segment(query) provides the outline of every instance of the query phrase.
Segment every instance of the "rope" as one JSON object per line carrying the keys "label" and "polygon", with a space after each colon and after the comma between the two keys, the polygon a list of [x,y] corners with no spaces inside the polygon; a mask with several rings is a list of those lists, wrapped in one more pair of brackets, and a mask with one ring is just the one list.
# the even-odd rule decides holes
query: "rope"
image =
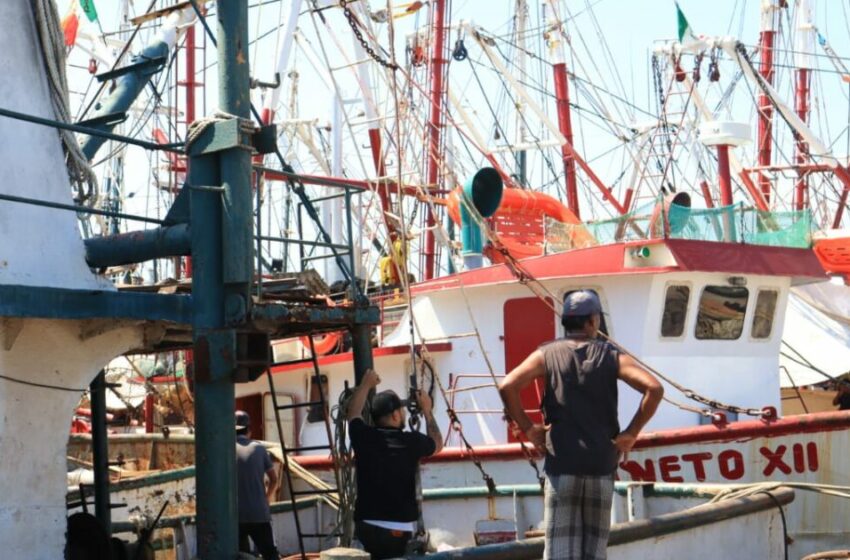
{"label": "rope", "polygon": [[[36,27],[37,39],[40,43],[42,57],[45,67],[51,103],[56,119],[65,123],[71,123],[65,62],[64,36],[61,29],[55,3],[51,0],[32,0],[31,5]],[[97,200],[97,180],[73,133],[68,130],[60,129],[58,133],[62,142],[69,174],[72,181],[78,185],[78,197],[80,201],[90,199],[92,204]],[[84,182],[88,187],[87,192],[83,193],[81,186]]]}
{"label": "rope", "polygon": [[76,388],[40,383],[28,381],[5,375],[0,375],[0,379],[3,379],[12,382],[33,387],[57,390],[69,392],[82,393],[88,390],[85,388]]}
{"label": "rope", "polygon": [[185,149],[188,154],[192,145],[209,127],[217,123],[224,122],[231,119],[235,119],[239,117],[217,109],[212,115],[196,120],[189,125],[185,142]]}
{"label": "rope", "polygon": [[[349,387],[341,393],[337,404],[331,409],[331,418],[334,424],[334,431],[338,462],[337,467],[339,478],[340,488],[338,488],[339,506],[337,513],[337,528],[341,530],[341,545],[348,545],[352,541],[354,530],[354,506],[357,494],[356,485],[356,473],[354,467],[353,453],[347,444],[348,439],[347,430],[348,426],[347,419],[348,410],[353,391]],[[368,410],[371,404],[367,401],[364,413],[364,419],[372,417]]]}

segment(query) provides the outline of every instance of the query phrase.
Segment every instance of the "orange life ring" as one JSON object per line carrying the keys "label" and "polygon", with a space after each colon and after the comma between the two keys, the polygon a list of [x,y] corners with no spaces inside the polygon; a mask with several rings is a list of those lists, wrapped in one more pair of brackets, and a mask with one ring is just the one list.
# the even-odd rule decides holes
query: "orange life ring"
{"label": "orange life ring", "polygon": [[[326,355],[331,353],[336,350],[342,340],[341,333],[337,332],[333,332],[320,335],[313,335],[313,347],[317,355]],[[301,336],[300,340],[305,349],[310,347],[310,336]]]}

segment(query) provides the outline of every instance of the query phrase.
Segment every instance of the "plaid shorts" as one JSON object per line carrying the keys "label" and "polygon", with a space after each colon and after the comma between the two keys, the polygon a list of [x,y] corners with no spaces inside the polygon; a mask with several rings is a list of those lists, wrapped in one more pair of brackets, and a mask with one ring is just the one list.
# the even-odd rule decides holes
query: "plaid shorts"
{"label": "plaid shorts", "polygon": [[544,524],[545,528],[545,543],[544,560],[605,560],[607,556],[607,547],[614,487],[614,476],[546,475]]}

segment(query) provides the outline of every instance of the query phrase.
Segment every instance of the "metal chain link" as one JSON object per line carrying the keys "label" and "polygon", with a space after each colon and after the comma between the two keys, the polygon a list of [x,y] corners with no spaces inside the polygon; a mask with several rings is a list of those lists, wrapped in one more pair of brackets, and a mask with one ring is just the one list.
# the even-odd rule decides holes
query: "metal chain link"
{"label": "metal chain link", "polygon": [[352,30],[362,47],[373,60],[384,67],[394,71],[399,67],[394,63],[383,59],[372,47],[366,40],[363,35],[358,20],[348,5],[352,0],[339,0],[345,16]]}
{"label": "metal chain link", "polygon": [[486,485],[490,495],[496,495],[496,485],[494,480],[485,470],[473,447],[468,441],[464,435],[462,425],[455,411],[447,404],[447,408],[446,412],[450,421],[450,428],[454,429],[458,434],[469,456],[471,461],[479,471]]}

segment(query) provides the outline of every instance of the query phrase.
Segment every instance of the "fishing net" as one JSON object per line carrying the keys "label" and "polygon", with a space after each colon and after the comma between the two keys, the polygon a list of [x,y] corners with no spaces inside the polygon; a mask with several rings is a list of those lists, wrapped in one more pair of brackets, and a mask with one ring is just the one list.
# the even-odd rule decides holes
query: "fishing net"
{"label": "fishing net", "polygon": [[809,211],[765,212],[746,207],[741,203],[710,209],[697,209],[671,204],[666,207],[657,202],[652,202],[629,213],[613,219],[577,224],[566,224],[547,217],[544,223],[546,253],[554,253],[591,246],[660,238],[667,238],[736,243],[797,248],[811,248],[812,219]]}

